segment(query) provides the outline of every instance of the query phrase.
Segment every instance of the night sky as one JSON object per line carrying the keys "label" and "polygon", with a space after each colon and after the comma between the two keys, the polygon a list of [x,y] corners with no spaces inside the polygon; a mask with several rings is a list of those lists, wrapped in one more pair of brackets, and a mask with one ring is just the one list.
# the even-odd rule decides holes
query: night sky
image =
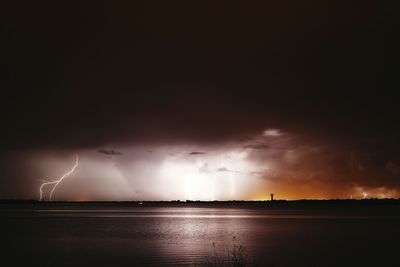
{"label": "night sky", "polygon": [[399,9],[396,1],[166,1],[4,1],[0,7],[1,51],[0,104],[1,124],[0,177],[0,199],[38,199],[40,184],[57,179],[73,167],[76,152],[79,156],[79,167],[57,187],[53,200],[79,200],[266,199],[272,192],[280,199],[327,198],[400,197],[400,171],[399,74]]}

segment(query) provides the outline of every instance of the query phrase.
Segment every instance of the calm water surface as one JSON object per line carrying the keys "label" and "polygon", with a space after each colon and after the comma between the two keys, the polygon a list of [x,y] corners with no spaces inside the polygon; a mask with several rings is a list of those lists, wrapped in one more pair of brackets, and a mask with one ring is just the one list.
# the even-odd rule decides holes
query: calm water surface
{"label": "calm water surface", "polygon": [[246,259],[260,266],[400,266],[399,248],[400,238],[400,215],[395,212],[378,213],[366,211],[350,210],[343,211],[319,209],[273,209],[251,208],[195,207],[158,207],[134,206],[130,207],[61,205],[48,205],[44,206],[23,206],[1,209],[0,223],[1,229],[3,262],[7,262],[7,266],[199,266],[217,258],[224,259],[235,246],[244,246]]}

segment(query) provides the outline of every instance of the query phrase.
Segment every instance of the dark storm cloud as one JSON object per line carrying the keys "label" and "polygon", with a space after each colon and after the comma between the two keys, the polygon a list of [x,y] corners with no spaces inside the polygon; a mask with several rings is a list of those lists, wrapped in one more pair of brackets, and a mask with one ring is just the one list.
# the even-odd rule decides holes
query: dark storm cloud
{"label": "dark storm cloud", "polygon": [[219,168],[215,171],[220,172],[227,172],[238,173],[242,173],[239,171],[237,171],[229,169],[226,167],[221,167]]}
{"label": "dark storm cloud", "polygon": [[117,156],[122,155],[122,153],[118,151],[112,150],[101,149],[97,151],[99,152],[99,153],[111,156]]}
{"label": "dark storm cloud", "polygon": [[217,172],[229,172],[230,170],[225,167],[221,167],[217,169]]}
{"label": "dark storm cloud", "polygon": [[386,163],[385,167],[387,171],[394,175],[398,175],[400,172],[400,168],[399,164],[394,163],[391,161],[390,161]]}
{"label": "dark storm cloud", "polygon": [[[361,190],[358,194],[362,192],[375,192],[375,197],[379,194],[386,195],[393,190],[399,193],[400,185],[400,178],[396,162],[400,159],[396,153],[398,145],[385,148],[381,145],[377,147],[374,140],[370,146],[365,143],[360,147],[354,144],[332,144],[309,140],[300,136],[293,136],[289,138],[281,138],[275,141],[275,145],[279,145],[279,148],[275,147],[265,150],[253,150],[249,156],[256,162],[267,162],[269,167],[265,172],[257,172],[265,179],[272,183],[277,185],[276,190],[297,192],[297,194],[303,190],[305,195],[310,195],[340,197],[348,197],[357,190]],[[396,197],[397,193],[390,196]],[[271,188],[275,188],[272,184]]]}
{"label": "dark storm cloud", "polygon": [[12,163],[3,167],[7,182],[18,188],[23,175],[13,167],[19,162],[12,154],[16,151],[51,149],[65,151],[112,146],[197,144],[199,151],[210,145],[233,142],[254,152],[266,152],[270,157],[277,156],[285,149],[273,143],[258,143],[251,139],[269,129],[271,139],[278,138],[281,133],[295,134],[329,149],[319,156],[305,155],[303,164],[289,166],[288,170],[310,172],[314,164],[337,169],[335,177],[350,177],[352,182],[369,185],[398,185],[397,174],[400,129],[397,122],[400,108],[397,102],[399,29],[395,1],[332,1],[296,0],[235,2],[227,1],[179,2],[157,1],[122,1],[117,3],[106,1],[87,1],[76,3],[69,1],[6,1],[2,6],[0,25],[2,35],[1,50],[6,51],[2,58],[0,114],[2,125],[0,149],[2,156]]}
{"label": "dark storm cloud", "polygon": [[321,2],[308,0],[301,1],[234,3],[222,1],[207,1],[201,4],[185,2],[169,3],[160,0],[155,3],[122,1],[111,5],[107,2],[83,3],[40,1],[9,1],[2,10],[2,28],[5,34],[2,51],[8,51],[2,63],[7,71],[2,86],[4,93],[2,106],[4,145],[10,147],[97,147],[107,143],[162,142],[217,142],[228,139],[241,139],[272,126],[329,138],[351,139],[366,138],[384,133],[387,138],[393,138],[399,131],[395,124],[387,122],[396,120],[398,111],[392,89],[399,87],[395,70],[398,43],[395,9],[379,1],[352,2],[344,6],[336,1]]}
{"label": "dark storm cloud", "polygon": [[257,149],[255,150],[262,149],[266,149],[270,148],[270,146],[266,144],[260,144],[256,143],[258,144],[253,144],[245,145],[244,148],[251,149]]}
{"label": "dark storm cloud", "polygon": [[208,154],[206,152],[196,151],[192,151],[194,152],[190,152],[189,155],[201,155]]}

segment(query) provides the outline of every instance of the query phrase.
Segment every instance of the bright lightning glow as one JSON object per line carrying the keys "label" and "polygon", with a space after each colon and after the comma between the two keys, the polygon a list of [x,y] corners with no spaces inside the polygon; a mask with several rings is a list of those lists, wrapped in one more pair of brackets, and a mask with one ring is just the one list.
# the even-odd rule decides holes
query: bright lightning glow
{"label": "bright lightning glow", "polygon": [[167,161],[162,164],[160,172],[168,188],[174,189],[177,192],[170,192],[170,195],[178,199],[191,199],[210,200],[214,199],[214,178],[212,174],[199,171],[199,167],[196,163],[190,162],[184,162]]}
{"label": "bright lightning glow", "polygon": [[248,151],[240,150],[218,151],[213,151],[208,153],[195,156],[190,156],[178,154],[166,156],[160,165],[157,173],[158,181],[154,188],[161,191],[159,195],[161,199],[216,200],[231,200],[240,198],[255,187],[248,186],[249,179],[259,179],[250,173],[261,168],[250,161],[248,157]]}
{"label": "bright lightning glow", "polygon": [[366,199],[368,194],[369,193],[364,192],[363,195],[363,199]]}
{"label": "bright lightning glow", "polygon": [[234,196],[235,192],[235,187],[234,178],[231,170],[229,173],[230,185],[230,192],[232,197]]}
{"label": "bright lightning glow", "polygon": [[52,200],[52,196],[57,186],[61,183],[63,179],[67,177],[73,173],[79,164],[79,158],[77,153],[76,156],[76,161],[74,165],[71,170],[66,173],[61,177],[57,180],[49,182],[43,182],[41,186],[40,187],[40,196],[39,201],[42,201],[43,195],[43,188],[48,185],[53,185],[53,187],[50,193],[49,199]]}

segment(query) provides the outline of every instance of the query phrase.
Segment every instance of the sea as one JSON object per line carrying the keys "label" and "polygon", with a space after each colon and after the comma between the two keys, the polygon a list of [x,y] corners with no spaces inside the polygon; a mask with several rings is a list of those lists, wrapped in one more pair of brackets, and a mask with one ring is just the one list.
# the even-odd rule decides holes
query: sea
{"label": "sea", "polygon": [[252,205],[222,205],[135,203],[98,203],[92,204],[62,203],[0,204],[1,266],[400,266],[400,205],[375,205],[371,208],[367,205],[278,205],[274,206]]}

